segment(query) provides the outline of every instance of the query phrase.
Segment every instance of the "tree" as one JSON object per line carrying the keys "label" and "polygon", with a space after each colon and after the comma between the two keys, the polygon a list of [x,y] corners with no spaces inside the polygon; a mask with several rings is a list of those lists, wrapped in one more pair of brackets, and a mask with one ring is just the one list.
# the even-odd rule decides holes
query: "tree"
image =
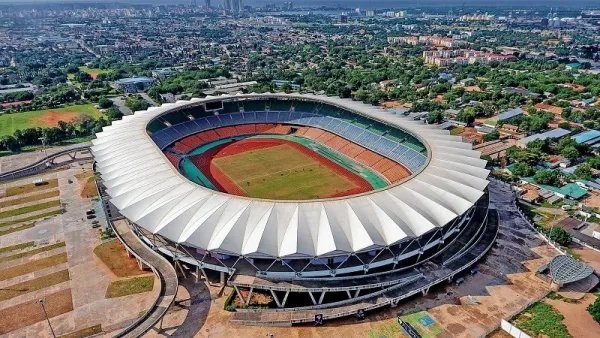
{"label": "tree", "polygon": [[1,138],[0,139],[0,146],[12,152],[18,152],[21,148],[21,146],[15,137],[11,136],[5,136]]}
{"label": "tree", "polygon": [[596,169],[600,169],[600,157],[598,156],[594,156],[596,157],[591,157],[587,159],[587,163],[593,168]]}
{"label": "tree", "polygon": [[566,158],[572,161],[577,160],[580,156],[580,154],[578,150],[573,146],[567,146],[561,151],[561,155]]}
{"label": "tree", "polygon": [[116,107],[110,107],[110,108],[106,110],[104,114],[105,114],[110,121],[118,120],[122,118],[123,117],[123,113]]}
{"label": "tree", "polygon": [[587,307],[587,310],[596,322],[600,323],[600,297],[597,297],[595,301]]}
{"label": "tree", "polygon": [[438,112],[433,111],[435,112],[429,112],[427,116],[427,123],[430,124],[438,123],[442,121],[443,120],[443,116],[441,112],[437,111]]}
{"label": "tree", "polygon": [[560,179],[559,174],[557,171],[548,169],[543,169],[545,170],[540,170],[535,173],[534,178],[534,182],[538,184],[554,186],[558,186],[560,183]]}
{"label": "tree", "polygon": [[98,106],[103,109],[107,109],[113,106],[113,102],[110,100],[104,97],[101,97],[98,102]]}
{"label": "tree", "polygon": [[548,236],[551,240],[556,242],[563,246],[567,245],[571,242],[572,238],[571,234],[562,228],[558,227],[553,227],[548,230]]}
{"label": "tree", "polygon": [[576,169],[574,170],[574,174],[577,178],[585,180],[591,180],[593,179],[593,175],[592,170],[590,165],[586,163],[585,163],[578,165]]}
{"label": "tree", "polygon": [[483,135],[483,141],[488,142],[490,141],[499,139],[500,135],[498,131],[496,130],[495,130],[490,133]]}
{"label": "tree", "polygon": [[569,122],[562,122],[560,123],[559,123],[558,127],[566,130],[571,130],[571,126]]}
{"label": "tree", "polygon": [[536,171],[534,167],[529,165],[525,163],[516,163],[513,168],[512,170],[512,174],[521,177],[529,177],[534,175]]}

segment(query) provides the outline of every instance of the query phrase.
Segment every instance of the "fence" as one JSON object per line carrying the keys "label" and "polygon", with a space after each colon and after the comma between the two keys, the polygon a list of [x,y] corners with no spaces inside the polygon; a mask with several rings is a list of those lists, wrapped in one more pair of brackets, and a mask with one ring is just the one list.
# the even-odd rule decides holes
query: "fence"
{"label": "fence", "polygon": [[531,338],[531,337],[519,329],[515,326],[514,326],[507,321],[503,319],[501,322],[501,328],[512,336],[516,338]]}

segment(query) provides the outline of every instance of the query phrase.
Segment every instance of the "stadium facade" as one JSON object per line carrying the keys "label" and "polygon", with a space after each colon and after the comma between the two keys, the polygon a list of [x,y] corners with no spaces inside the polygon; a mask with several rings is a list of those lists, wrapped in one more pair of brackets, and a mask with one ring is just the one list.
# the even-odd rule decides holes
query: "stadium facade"
{"label": "stadium facade", "polygon": [[[136,234],[148,245],[173,260],[206,276],[209,271],[217,271],[235,287],[271,292],[279,307],[336,307],[380,294],[378,290],[399,290],[412,284],[421,291],[431,286],[422,280],[434,278],[437,284],[441,272],[449,274],[450,278],[470,265],[490,248],[498,226],[488,219],[487,177],[486,162],[460,138],[426,123],[412,114],[397,114],[347,99],[307,94],[268,93],[227,95],[166,104],[127,116],[104,129],[93,142],[92,150],[101,179],[101,190],[116,210],[130,222]],[[186,155],[173,150],[173,145],[187,137],[218,128],[233,127],[240,132],[242,125],[267,123],[288,127],[286,134],[310,128],[326,131],[400,165],[411,174],[377,189],[348,196],[302,200],[279,200],[233,195],[193,182],[177,166]],[[291,292],[309,292],[312,301],[303,305],[297,296],[293,306]],[[346,300],[324,297],[327,290],[350,295]],[[314,298],[313,292],[321,290],[322,296]],[[367,290],[361,296],[357,290]]]}

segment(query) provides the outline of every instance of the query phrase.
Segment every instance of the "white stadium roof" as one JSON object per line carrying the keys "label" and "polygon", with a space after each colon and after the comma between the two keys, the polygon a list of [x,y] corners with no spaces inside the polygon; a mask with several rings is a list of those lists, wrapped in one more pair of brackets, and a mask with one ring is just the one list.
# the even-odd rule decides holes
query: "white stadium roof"
{"label": "white stadium roof", "polygon": [[[211,251],[256,257],[308,257],[342,254],[367,250],[397,243],[404,239],[418,237],[434,229],[442,227],[464,213],[478,201],[487,185],[485,163],[469,143],[464,143],[460,136],[451,136],[447,130],[440,130],[430,125],[365,104],[335,97],[281,93],[226,95],[167,104],[130,115],[104,128],[93,142],[92,151],[112,202],[126,218],[147,230],[176,242]],[[300,201],[267,200],[229,195],[197,185],[182,175],[167,159],[146,132],[147,124],[154,118],[175,108],[216,99],[227,99],[236,97],[282,97],[314,100],[339,106],[403,129],[418,137],[428,149],[429,160],[425,167],[405,181],[379,190],[342,198]]]}

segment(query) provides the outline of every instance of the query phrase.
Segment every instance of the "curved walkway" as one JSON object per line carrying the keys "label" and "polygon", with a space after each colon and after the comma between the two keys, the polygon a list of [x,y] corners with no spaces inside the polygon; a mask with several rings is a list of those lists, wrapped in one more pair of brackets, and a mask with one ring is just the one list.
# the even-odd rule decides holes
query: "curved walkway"
{"label": "curved walkway", "polygon": [[113,228],[118,237],[127,249],[131,253],[145,264],[149,266],[160,281],[160,291],[159,296],[150,309],[134,323],[115,336],[116,337],[139,337],[143,335],[155,326],[158,321],[164,316],[169,308],[174,302],[178,287],[178,280],[175,269],[164,257],[152,250],[140,241],[138,237],[134,234],[128,224],[125,220],[119,220],[113,222]]}
{"label": "curved walkway", "polygon": [[[82,146],[65,149],[45,157],[35,162],[20,168],[0,174],[0,182],[37,174],[52,168],[52,165],[48,165],[48,163],[52,164],[55,159],[65,155],[70,155],[71,153],[75,153],[83,151],[89,151],[90,143],[86,143],[86,145]],[[92,157],[91,152],[89,155],[83,158],[76,158],[75,155],[71,156],[71,160],[63,163],[62,164],[70,163],[76,161],[91,159]]]}

